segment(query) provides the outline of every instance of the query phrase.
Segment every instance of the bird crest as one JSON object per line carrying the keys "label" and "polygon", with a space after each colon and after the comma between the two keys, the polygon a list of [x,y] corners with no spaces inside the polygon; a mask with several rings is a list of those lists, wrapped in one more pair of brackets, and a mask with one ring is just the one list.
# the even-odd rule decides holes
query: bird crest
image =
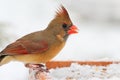
{"label": "bird crest", "polygon": [[56,11],[56,17],[63,17],[68,19],[69,17],[69,15],[67,11],[64,7],[65,6],[60,5],[62,6]]}

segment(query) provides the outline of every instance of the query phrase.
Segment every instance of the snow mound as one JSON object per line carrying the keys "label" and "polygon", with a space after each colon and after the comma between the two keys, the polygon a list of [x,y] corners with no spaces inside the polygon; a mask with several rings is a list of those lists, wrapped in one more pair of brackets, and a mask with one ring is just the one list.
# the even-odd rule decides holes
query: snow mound
{"label": "snow mound", "polygon": [[120,64],[111,64],[107,66],[96,66],[84,65],[80,65],[76,63],[72,63],[70,67],[66,67],[53,69],[50,69],[50,74],[49,74],[52,78],[52,80],[111,80],[115,79],[113,80],[118,80],[118,79],[120,80]]}
{"label": "snow mound", "polygon": [[[53,69],[50,69],[49,72],[40,72],[39,69],[37,70],[34,69],[30,74],[34,75],[35,77],[37,72],[37,77],[40,77],[36,79],[34,77],[34,80],[120,80],[120,64],[111,64],[107,66],[95,66],[85,65],[81,65],[77,63],[72,63],[70,67],[65,67]],[[43,78],[43,79],[40,78],[44,77]]]}

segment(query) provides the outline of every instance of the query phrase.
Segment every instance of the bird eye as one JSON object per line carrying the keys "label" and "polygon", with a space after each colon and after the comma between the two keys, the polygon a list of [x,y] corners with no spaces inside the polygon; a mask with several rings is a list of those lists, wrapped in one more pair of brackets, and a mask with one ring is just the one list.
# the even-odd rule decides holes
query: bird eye
{"label": "bird eye", "polygon": [[64,23],[62,26],[64,29],[67,28],[67,24]]}

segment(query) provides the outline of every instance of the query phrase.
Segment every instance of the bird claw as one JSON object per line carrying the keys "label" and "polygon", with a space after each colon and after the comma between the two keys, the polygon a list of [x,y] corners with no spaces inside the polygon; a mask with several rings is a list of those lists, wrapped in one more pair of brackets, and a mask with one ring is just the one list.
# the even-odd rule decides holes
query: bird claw
{"label": "bird claw", "polygon": [[30,68],[34,70],[36,69],[40,71],[41,72],[49,72],[49,70],[45,68],[46,67],[42,64],[34,64],[29,63],[25,64],[25,67]]}
{"label": "bird claw", "polygon": [[31,68],[35,68],[44,67],[44,65],[42,64],[34,64],[28,63],[24,65],[26,66],[24,67]]}

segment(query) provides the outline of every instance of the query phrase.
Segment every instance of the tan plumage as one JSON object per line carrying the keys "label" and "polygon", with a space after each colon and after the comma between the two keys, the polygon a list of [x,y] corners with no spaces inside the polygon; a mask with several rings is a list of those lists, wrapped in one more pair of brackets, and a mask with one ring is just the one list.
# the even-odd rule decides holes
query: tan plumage
{"label": "tan plumage", "polygon": [[54,19],[49,23],[48,27],[44,30],[32,33],[25,36],[19,39],[13,43],[9,45],[2,51],[1,50],[0,57],[0,65],[2,65],[9,62],[10,61],[17,60],[15,61],[20,61],[26,63],[44,63],[50,60],[57,55],[64,46],[69,35],[75,33],[77,33],[77,29],[72,23],[66,10],[62,5],[61,7],[56,13],[56,15]]}

